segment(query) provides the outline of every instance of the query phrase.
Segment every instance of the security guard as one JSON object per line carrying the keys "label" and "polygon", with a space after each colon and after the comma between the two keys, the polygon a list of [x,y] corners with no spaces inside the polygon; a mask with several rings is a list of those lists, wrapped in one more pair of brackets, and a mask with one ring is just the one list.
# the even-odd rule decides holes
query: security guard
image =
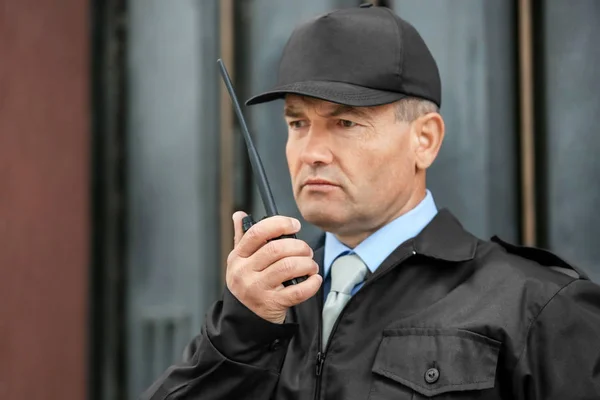
{"label": "security guard", "polygon": [[[441,87],[437,66],[424,41],[414,27],[384,7],[363,7],[329,12],[296,28],[283,51],[276,88],[248,100],[248,105],[284,98],[288,137],[286,153],[295,199],[304,218],[325,232],[313,247],[298,239],[268,240],[300,231],[300,222],[282,215],[262,220],[243,235],[241,225],[244,212],[234,213],[235,247],[228,257],[226,287],[222,298],[209,309],[202,331],[189,345],[185,359],[169,368],[143,395],[142,399],[318,399],[327,400],[372,399],[600,399],[600,289],[581,272],[553,254],[540,249],[512,246],[496,237],[486,242],[466,231],[448,209],[437,209],[432,193],[426,187],[425,172],[435,159],[444,138],[444,122],[440,115]],[[295,277],[307,277],[297,285],[285,286],[281,283]]]}

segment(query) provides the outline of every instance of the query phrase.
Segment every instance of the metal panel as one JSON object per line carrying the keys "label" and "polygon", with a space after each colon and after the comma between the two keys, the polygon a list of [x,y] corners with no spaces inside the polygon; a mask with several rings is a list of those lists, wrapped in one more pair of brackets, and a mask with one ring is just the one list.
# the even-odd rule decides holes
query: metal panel
{"label": "metal panel", "polygon": [[[274,85],[276,81],[279,59],[284,46],[296,25],[317,15],[339,7],[356,6],[361,1],[339,0],[308,0],[300,1],[260,0],[238,2],[240,24],[237,50],[239,55],[238,73],[240,85],[240,98],[245,99]],[[285,143],[287,139],[287,129],[283,119],[283,104],[281,100],[269,103],[250,107],[247,112],[251,131],[255,137],[257,149],[261,155],[266,173],[272,185],[273,194],[280,214],[296,217],[303,221],[298,210],[293,197],[285,154]],[[258,191],[254,187],[252,212],[257,220],[265,215]],[[311,239],[319,230],[304,221],[303,228],[298,236],[303,239]]]}
{"label": "metal panel", "polygon": [[134,399],[167,367],[180,358],[185,344],[199,332],[207,307],[217,298],[219,281],[218,196],[218,76],[216,68],[218,53],[218,14],[217,1],[188,0],[175,2],[156,0],[134,0],[130,2],[129,105],[129,219],[128,304],[129,308],[128,345],[129,398]]}
{"label": "metal panel", "polygon": [[543,27],[544,43],[543,63],[545,70],[543,86],[545,94],[542,104],[545,108],[543,124],[547,138],[547,192],[543,195],[548,203],[547,220],[548,247],[589,272],[600,283],[600,216],[598,205],[600,201],[600,157],[600,138],[598,131],[600,104],[598,93],[600,86],[600,76],[596,70],[600,62],[600,47],[597,42],[600,35],[600,2],[593,0],[573,0],[568,2],[554,1],[544,1]]}
{"label": "metal panel", "polygon": [[442,114],[446,123],[446,136],[438,158],[428,173],[428,186],[432,191],[439,207],[447,207],[475,234],[486,239],[495,233],[510,241],[518,239],[518,181],[516,175],[517,155],[516,100],[515,47],[513,12],[513,2],[502,0],[473,1],[467,0],[440,1],[435,0],[396,0],[391,2],[396,13],[414,25],[428,45],[438,64],[442,80]]}

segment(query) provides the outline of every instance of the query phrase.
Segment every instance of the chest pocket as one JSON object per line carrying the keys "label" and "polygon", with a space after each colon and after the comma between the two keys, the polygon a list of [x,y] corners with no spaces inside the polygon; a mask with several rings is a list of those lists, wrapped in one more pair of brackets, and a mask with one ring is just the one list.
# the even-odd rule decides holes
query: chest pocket
{"label": "chest pocket", "polygon": [[411,328],[386,330],[372,367],[373,379],[369,400],[388,399],[410,399],[436,396],[462,399],[479,398],[482,390],[492,389],[495,384],[497,362],[500,348],[500,342],[469,331],[453,329],[435,329]]}

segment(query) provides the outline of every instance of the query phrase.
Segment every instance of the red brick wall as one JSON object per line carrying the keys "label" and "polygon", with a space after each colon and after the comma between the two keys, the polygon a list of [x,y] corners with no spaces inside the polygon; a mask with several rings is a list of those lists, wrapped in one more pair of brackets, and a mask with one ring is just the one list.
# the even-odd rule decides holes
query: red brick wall
{"label": "red brick wall", "polygon": [[89,98],[89,4],[83,0],[66,0],[58,2],[38,0],[0,0],[0,399],[82,400],[86,395],[86,358],[87,290],[89,225],[88,208],[90,121]]}

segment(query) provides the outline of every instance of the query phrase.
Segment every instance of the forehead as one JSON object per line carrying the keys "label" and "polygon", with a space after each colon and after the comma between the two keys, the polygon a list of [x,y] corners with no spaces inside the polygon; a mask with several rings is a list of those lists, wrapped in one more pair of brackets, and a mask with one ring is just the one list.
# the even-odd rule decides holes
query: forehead
{"label": "forehead", "polygon": [[294,109],[316,108],[319,109],[334,109],[337,107],[342,107],[343,105],[311,97],[304,96],[292,94],[287,94],[285,97],[285,108]]}
{"label": "forehead", "polygon": [[285,96],[284,114],[293,116],[304,112],[309,109],[314,110],[319,114],[326,116],[336,116],[344,114],[351,114],[369,119],[379,116],[388,111],[391,105],[387,105],[368,107],[354,107],[315,98],[299,95],[289,94]]}

